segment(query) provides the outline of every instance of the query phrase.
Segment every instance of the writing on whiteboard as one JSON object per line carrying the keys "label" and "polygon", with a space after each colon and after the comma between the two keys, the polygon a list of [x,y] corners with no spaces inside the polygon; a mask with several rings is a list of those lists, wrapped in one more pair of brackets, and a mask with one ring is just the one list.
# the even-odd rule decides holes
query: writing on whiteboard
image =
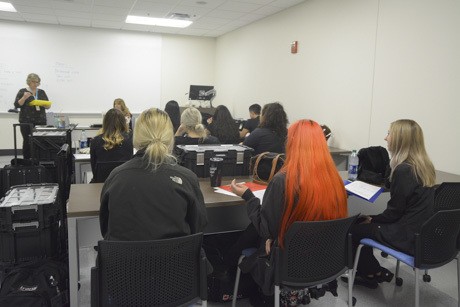
{"label": "writing on whiteboard", "polygon": [[54,69],[55,76],[58,83],[69,83],[74,81],[76,77],[80,74],[78,70],[74,69],[71,65],[65,63],[59,62],[55,62]]}

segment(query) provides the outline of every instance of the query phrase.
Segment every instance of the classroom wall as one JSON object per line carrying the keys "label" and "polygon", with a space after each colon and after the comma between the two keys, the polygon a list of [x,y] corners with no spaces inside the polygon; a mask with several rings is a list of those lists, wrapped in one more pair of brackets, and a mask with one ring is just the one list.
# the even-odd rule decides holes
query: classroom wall
{"label": "classroom wall", "polygon": [[[216,85],[219,89],[219,102],[227,104],[236,116],[247,117],[247,108],[250,104],[281,101],[285,107],[291,122],[301,118],[310,118],[329,125],[333,131],[332,146],[349,149],[378,145],[386,146],[385,137],[390,123],[396,119],[409,118],[416,120],[424,130],[427,150],[438,170],[460,174],[460,160],[456,157],[460,149],[460,103],[460,63],[458,59],[460,45],[460,2],[444,0],[439,1],[433,0],[309,0],[299,5],[218,38],[216,48]],[[290,54],[290,42],[298,40],[298,54]]]}

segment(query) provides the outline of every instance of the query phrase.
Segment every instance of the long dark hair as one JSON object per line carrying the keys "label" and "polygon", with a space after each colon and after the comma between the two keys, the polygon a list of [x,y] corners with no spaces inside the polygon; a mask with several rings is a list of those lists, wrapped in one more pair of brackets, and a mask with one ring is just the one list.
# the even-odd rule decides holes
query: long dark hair
{"label": "long dark hair", "polygon": [[213,136],[217,137],[222,144],[232,144],[237,143],[239,139],[239,135],[238,128],[232,116],[227,107],[223,106],[224,105],[219,105],[216,109],[214,114],[212,118],[213,118],[212,124],[208,126],[208,128]]}
{"label": "long dark hair", "polygon": [[173,100],[169,100],[165,106],[165,111],[169,116],[173,125],[174,133],[175,133],[180,125],[180,117],[181,119],[180,109],[177,101]]}
{"label": "long dark hair", "polygon": [[265,104],[263,108],[261,113],[261,117],[259,127],[262,128],[267,128],[273,131],[280,137],[285,138],[287,135],[287,126],[288,122],[287,115],[284,110],[283,106],[278,102],[271,103]]}

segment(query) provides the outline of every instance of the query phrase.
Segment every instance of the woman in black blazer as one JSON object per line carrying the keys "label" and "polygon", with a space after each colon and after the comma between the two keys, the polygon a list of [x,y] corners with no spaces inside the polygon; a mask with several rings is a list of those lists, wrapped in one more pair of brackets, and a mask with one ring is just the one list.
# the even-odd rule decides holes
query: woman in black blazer
{"label": "woman in black blazer", "polygon": [[[409,254],[414,254],[415,236],[421,226],[431,215],[433,211],[434,198],[435,170],[433,165],[426,152],[422,130],[418,124],[412,120],[403,119],[393,122],[385,139],[388,144],[388,149],[392,157],[390,163],[391,170],[390,179],[390,198],[385,211],[378,215],[370,216],[363,216],[359,219],[362,223],[352,226],[351,231],[353,237],[354,251],[362,238],[370,238]],[[363,246],[358,265],[355,284],[359,284],[372,288],[376,288],[380,282],[392,280],[394,274],[382,267],[374,256],[372,247]]]}
{"label": "woman in black blazer", "polygon": [[105,162],[126,161],[130,160],[133,155],[133,145],[132,136],[130,132],[124,115],[120,110],[113,108],[108,111],[104,116],[102,128],[100,134],[93,138],[90,144],[90,154],[91,166],[93,174],[96,175],[96,166],[98,162]]}

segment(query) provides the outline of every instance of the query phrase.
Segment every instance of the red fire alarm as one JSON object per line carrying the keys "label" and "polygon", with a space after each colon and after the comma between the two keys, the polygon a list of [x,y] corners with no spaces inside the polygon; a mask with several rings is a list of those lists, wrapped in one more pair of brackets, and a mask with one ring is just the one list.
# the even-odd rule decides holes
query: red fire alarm
{"label": "red fire alarm", "polygon": [[296,54],[297,53],[298,45],[298,41],[293,41],[291,44],[291,52],[292,54]]}

